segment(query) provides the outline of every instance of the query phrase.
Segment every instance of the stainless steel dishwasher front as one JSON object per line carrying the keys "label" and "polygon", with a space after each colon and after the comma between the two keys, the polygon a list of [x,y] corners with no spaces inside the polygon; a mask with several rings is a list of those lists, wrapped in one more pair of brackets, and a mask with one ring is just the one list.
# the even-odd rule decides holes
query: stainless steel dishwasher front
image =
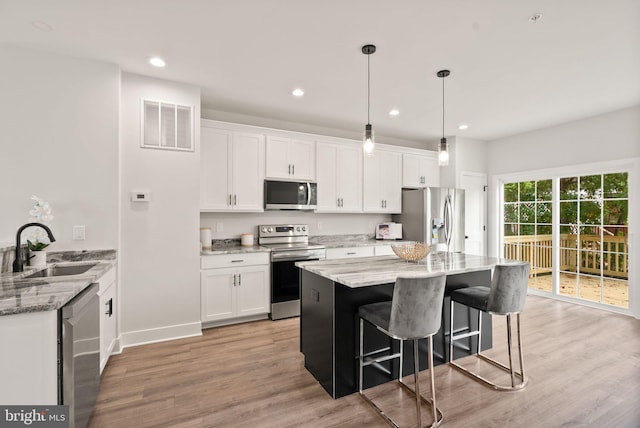
{"label": "stainless steel dishwasher front", "polygon": [[70,428],[85,428],[88,424],[100,389],[100,341],[98,284],[91,284],[77,296],[60,309],[60,333],[59,378],[59,404],[69,405],[69,418]]}

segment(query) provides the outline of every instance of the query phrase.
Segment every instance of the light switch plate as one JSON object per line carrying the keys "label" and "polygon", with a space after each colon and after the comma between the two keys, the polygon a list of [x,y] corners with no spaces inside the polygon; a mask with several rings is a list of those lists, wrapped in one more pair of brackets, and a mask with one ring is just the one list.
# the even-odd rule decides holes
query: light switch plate
{"label": "light switch plate", "polygon": [[85,238],[85,234],[86,230],[85,225],[74,225],[73,228],[72,239],[76,241],[81,241],[87,239]]}

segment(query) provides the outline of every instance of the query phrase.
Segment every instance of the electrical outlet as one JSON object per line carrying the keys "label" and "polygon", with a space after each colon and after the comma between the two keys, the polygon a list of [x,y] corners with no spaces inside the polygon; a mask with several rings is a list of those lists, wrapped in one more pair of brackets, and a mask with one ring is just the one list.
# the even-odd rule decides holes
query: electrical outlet
{"label": "electrical outlet", "polygon": [[223,224],[222,222],[218,222],[216,225],[216,232],[223,232]]}
{"label": "electrical outlet", "polygon": [[85,240],[85,234],[86,228],[85,230],[85,225],[75,225],[73,226],[72,239],[75,241],[81,241]]}

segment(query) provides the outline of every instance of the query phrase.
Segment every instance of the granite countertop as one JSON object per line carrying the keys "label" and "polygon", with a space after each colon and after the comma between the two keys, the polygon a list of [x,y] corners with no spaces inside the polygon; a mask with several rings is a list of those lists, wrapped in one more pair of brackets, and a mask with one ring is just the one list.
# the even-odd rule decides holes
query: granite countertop
{"label": "granite countertop", "polygon": [[371,246],[380,246],[394,244],[400,244],[414,241],[388,240],[376,240],[374,235],[358,234],[356,235],[320,235],[309,237],[310,242],[316,244],[321,244],[325,246],[325,248],[341,248],[348,247]]}
{"label": "granite countertop", "polygon": [[395,256],[381,256],[351,259],[344,259],[296,262],[298,267],[328,279],[345,285],[352,288],[389,283],[394,283],[398,275],[404,274],[408,275],[441,272],[448,274],[455,274],[489,269],[500,263],[507,263],[511,260],[460,253],[452,253],[436,252],[428,255],[425,259],[418,263],[409,263]]}
{"label": "granite countertop", "polygon": [[[97,264],[82,275],[35,278],[24,278],[24,277],[45,268],[35,268],[25,267],[24,272],[16,273],[7,273],[0,275],[0,316],[24,313],[55,310],[59,309],[91,284],[96,282],[116,264],[115,251],[110,250],[106,252],[97,252],[108,258],[101,260],[93,258],[97,254],[90,252],[69,252],[71,257],[83,261],[63,261],[49,264],[46,266],[58,266],[86,264],[90,262]],[[113,252],[114,259],[110,259]],[[56,253],[62,259],[60,253]]]}
{"label": "granite countertop", "polygon": [[201,256],[206,256],[230,254],[254,253],[259,252],[271,252],[269,248],[257,245],[249,246],[240,246],[240,240],[234,239],[227,239],[225,240],[214,240],[211,250],[201,251]]}

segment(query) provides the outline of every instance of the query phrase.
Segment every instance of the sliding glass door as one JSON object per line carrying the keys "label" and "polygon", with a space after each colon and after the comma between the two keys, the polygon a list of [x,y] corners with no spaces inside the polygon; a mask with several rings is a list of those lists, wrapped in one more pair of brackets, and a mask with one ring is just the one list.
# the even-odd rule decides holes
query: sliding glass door
{"label": "sliding glass door", "polygon": [[[552,177],[544,180],[503,183],[503,229],[502,240],[504,257],[531,262],[530,288],[541,291],[623,308],[629,308],[628,280],[629,238],[628,221],[628,173],[622,172],[562,177]],[[555,254],[553,248],[559,249]],[[554,285],[553,278],[557,279]]]}

